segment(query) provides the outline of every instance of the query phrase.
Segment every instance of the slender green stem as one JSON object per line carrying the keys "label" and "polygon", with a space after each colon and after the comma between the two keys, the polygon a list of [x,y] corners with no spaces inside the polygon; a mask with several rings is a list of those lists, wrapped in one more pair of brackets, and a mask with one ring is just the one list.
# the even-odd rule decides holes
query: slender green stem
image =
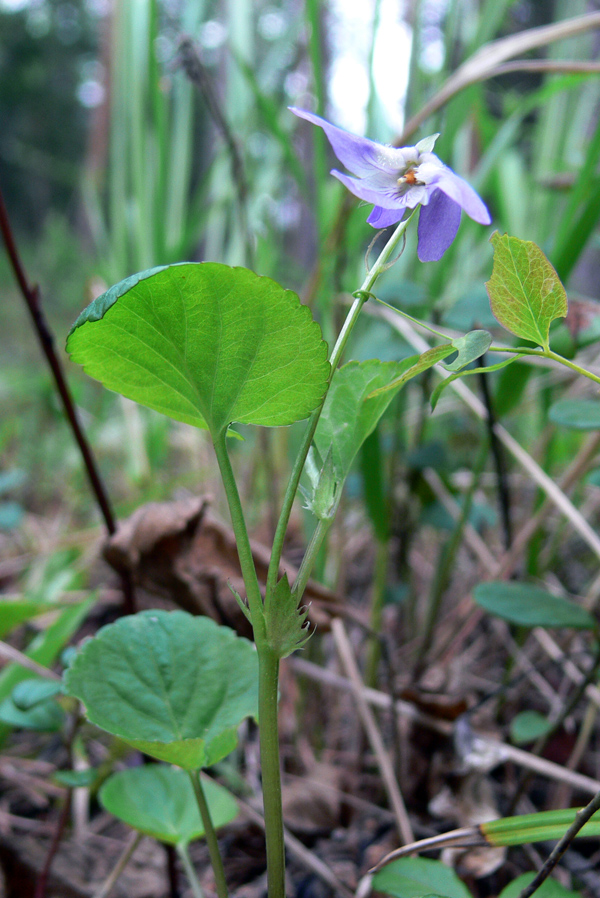
{"label": "slender green stem", "polygon": [[[284,540],[291,512],[304,466],[327,394],[327,390],[320,405],[310,417],[301,446],[293,467],[284,498],[283,505],[274,538],[267,580],[266,600],[267,610],[271,594],[277,580]],[[345,349],[348,339],[362,308],[378,278],[386,269],[390,260],[404,237],[404,233],[416,210],[413,211],[410,216],[400,223],[383,249],[367,275],[360,289],[354,294],[355,298],[337,340],[330,358],[331,367],[329,385]]]}
{"label": "slender green stem", "polygon": [[543,355],[547,358],[554,360],[576,372],[582,376],[586,377],[596,383],[600,384],[600,377],[585,369],[573,362],[572,362],[549,349],[544,351]]}
{"label": "slender green stem", "polygon": [[258,648],[265,640],[265,630],[262,597],[259,584],[240,498],[226,445],[226,431],[222,432],[213,438],[214,447],[228,503],[244,582],[247,593],[248,604],[251,616],[255,640]]}
{"label": "slender green stem", "polygon": [[600,385],[600,376],[593,373],[549,349],[536,349],[524,347],[502,347],[491,345],[488,351],[498,353],[510,353],[522,356],[527,356],[551,359]]}
{"label": "slender green stem", "polygon": [[204,829],[204,836],[206,840],[213,869],[218,898],[228,898],[228,891],[226,883],[222,859],[220,853],[216,833],[210,815],[209,809],[201,782],[199,771],[189,771],[189,775],[197,802]]}
{"label": "slender green stem", "polygon": [[278,692],[279,658],[269,647],[265,646],[259,652],[259,701],[260,747],[268,879],[268,898],[285,898],[285,853],[284,848],[278,725]]}
{"label": "slender green stem", "polygon": [[205,898],[204,893],[197,878],[189,853],[187,845],[179,842],[175,847],[180,858],[193,893],[194,898]]}

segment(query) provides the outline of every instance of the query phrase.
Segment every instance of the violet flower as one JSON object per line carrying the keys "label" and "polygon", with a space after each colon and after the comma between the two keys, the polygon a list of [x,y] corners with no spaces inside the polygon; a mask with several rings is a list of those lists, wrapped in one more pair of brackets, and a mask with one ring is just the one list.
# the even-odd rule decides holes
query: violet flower
{"label": "violet flower", "polygon": [[406,210],[421,205],[418,228],[418,256],[421,261],[438,261],[454,240],[459,226],[462,208],[474,220],[484,225],[490,224],[491,218],[486,206],[472,187],[443,163],[432,151],[438,134],[425,138],[412,147],[394,148],[352,134],[333,125],[319,116],[291,106],[290,111],[323,129],[337,157],[356,178],[335,170],[331,171],[354,195],[375,206],[367,220],[373,227],[384,228],[401,221]]}

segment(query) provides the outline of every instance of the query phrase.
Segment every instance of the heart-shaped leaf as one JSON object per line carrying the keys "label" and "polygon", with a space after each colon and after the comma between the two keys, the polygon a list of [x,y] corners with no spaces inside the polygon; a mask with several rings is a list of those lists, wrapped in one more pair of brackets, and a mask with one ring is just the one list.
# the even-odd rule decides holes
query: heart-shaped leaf
{"label": "heart-shaped leaf", "polygon": [[124,618],[100,630],[96,636],[83,645],[65,676],[65,692],[82,700],[90,721],[151,756],[191,770],[214,764],[231,752],[237,743],[237,727],[245,717],[257,715],[258,672],[256,651],[251,643],[205,617],[195,617],[183,611],[170,612],[150,610]]}
{"label": "heart-shaped leaf", "polygon": [[476,603],[487,611],[512,623],[528,627],[571,627],[581,629],[595,629],[595,619],[583,608],[565,599],[552,595],[544,590],[529,584],[500,581],[491,581],[478,584],[473,593],[473,597]]}
{"label": "heart-shaped leaf", "polygon": [[517,336],[531,341],[545,348],[549,348],[549,330],[551,322],[567,315],[567,297],[563,286],[555,270],[540,248],[535,243],[495,232],[490,239],[494,247],[494,260],[492,276],[486,284],[494,316],[506,329]]}
{"label": "heart-shaped leaf", "polygon": [[108,388],[175,419],[219,433],[233,422],[272,426],[289,424],[307,417],[319,404],[326,389],[329,372],[326,345],[308,307],[301,305],[297,295],[269,279],[242,268],[234,268],[216,263],[186,263],[145,271],[120,282],[96,300],[77,318],[66,344],[72,359]]}
{"label": "heart-shaped leaf", "polygon": [[322,458],[326,459],[331,451],[334,477],[340,482],[344,480],[360,447],[376,426],[395,394],[393,388],[378,392],[400,378],[403,372],[413,365],[415,357],[399,362],[384,362],[374,359],[363,362],[350,362],[336,371],[321,414],[315,435],[315,443]]}
{"label": "heart-shaped leaf", "polygon": [[[133,828],[164,843],[185,845],[204,835],[204,829],[189,776],[184,771],[158,764],[150,764],[114,773],[103,785],[99,792],[99,800],[104,809]],[[218,829],[235,819],[238,813],[238,803],[228,790],[210,780],[202,778],[202,787],[214,828]]]}

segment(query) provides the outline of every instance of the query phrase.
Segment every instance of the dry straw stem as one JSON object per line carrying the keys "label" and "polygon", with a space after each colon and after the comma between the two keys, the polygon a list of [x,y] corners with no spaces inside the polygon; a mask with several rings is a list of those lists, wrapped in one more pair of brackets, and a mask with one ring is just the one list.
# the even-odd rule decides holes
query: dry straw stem
{"label": "dry straw stem", "polygon": [[8,644],[0,641],[0,659],[16,663],[30,671],[45,678],[60,681],[61,677],[50,669],[39,664]]}
{"label": "dry straw stem", "polygon": [[137,832],[131,833],[123,851],[114,868],[109,875],[98,891],[94,894],[93,898],[108,898],[114,886],[130,860],[134,852],[142,838],[142,834]]}
{"label": "dry straw stem", "polygon": [[[502,425],[496,424],[494,430],[499,440],[525,470],[552,502],[566,517],[600,560],[600,538],[562,490],[543,470],[532,457],[506,430]],[[387,308],[382,308],[379,313],[396,330],[421,354],[431,348],[428,343],[420,336],[406,319]],[[486,419],[487,413],[484,405],[462,381],[456,380],[449,385],[481,421]],[[447,372],[440,364],[433,367],[440,377],[447,378]]]}
{"label": "dry straw stem", "polygon": [[399,835],[405,844],[415,840],[404,802],[398,785],[390,758],[385,748],[375,717],[368,704],[365,694],[365,689],[351,644],[342,621],[338,617],[332,621],[332,632],[339,657],[356,697],[358,712],[377,760],[391,806],[395,816]]}
{"label": "dry straw stem", "polygon": [[[542,628],[534,628],[533,635],[544,650],[554,661],[561,664],[565,675],[577,685],[581,684],[585,678],[584,674],[571,660],[566,657],[564,653],[547,631]],[[590,683],[586,688],[585,694],[596,707],[600,710],[600,688]]]}
{"label": "dry straw stem", "polygon": [[520,33],[496,40],[483,45],[450,76],[441,88],[406,125],[396,144],[403,146],[427,118],[441,108],[455,95],[470,85],[494,76],[499,68],[508,60],[538,47],[600,27],[600,12],[594,12],[545,26],[529,29]]}
{"label": "dry straw stem", "polygon": [[[554,781],[566,783],[588,794],[596,794],[600,789],[600,781],[595,779],[566,769],[555,763],[536,756],[528,752],[473,731],[473,750],[487,759],[486,768],[490,769],[502,763],[510,762]],[[387,694],[364,686],[361,690],[361,695],[368,704],[384,709],[394,708],[399,716],[418,723],[451,738],[454,728],[452,724],[422,713],[410,703],[400,700],[395,701]],[[348,679],[325,670],[314,664],[299,658],[290,658],[288,663],[296,672],[333,687],[347,691],[356,691],[354,684]]]}

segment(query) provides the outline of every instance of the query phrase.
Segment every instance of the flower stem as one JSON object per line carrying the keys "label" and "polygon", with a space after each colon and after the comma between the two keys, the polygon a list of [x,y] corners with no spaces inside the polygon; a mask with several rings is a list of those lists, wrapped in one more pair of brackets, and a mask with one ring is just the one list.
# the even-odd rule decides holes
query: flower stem
{"label": "flower stem", "polygon": [[175,847],[180,858],[190,885],[194,898],[205,898],[203,891],[198,880],[190,857],[187,845],[183,843],[178,843]]}
{"label": "flower stem", "polygon": [[278,726],[278,693],[279,659],[274,651],[266,646],[259,652],[259,701],[260,747],[268,879],[268,898],[285,898],[285,853],[284,846]]}
{"label": "flower stem", "polygon": [[219,434],[213,436],[213,443],[230,512],[243,579],[247,594],[248,605],[250,612],[255,640],[258,648],[265,643],[266,637],[261,593],[240,498],[226,445],[226,433],[223,429]]}
{"label": "flower stem", "polygon": [[284,540],[292,508],[297,492],[300,479],[331,381],[343,354],[349,337],[362,308],[378,278],[386,269],[390,260],[403,238],[407,227],[416,211],[414,209],[409,217],[400,222],[368,273],[360,289],[354,294],[355,298],[333,349],[330,359],[331,370],[328,386],[320,406],[312,413],[298,454],[295,461],[285,495],[282,509],[274,538],[267,580],[266,603],[267,612],[270,597],[277,580]]}
{"label": "flower stem", "polygon": [[[220,853],[216,833],[210,815],[209,809],[201,782],[199,771],[189,771],[189,775],[198,806],[204,830],[204,836],[206,840],[213,869],[218,898],[228,898],[228,891],[226,883],[222,859]],[[186,873],[189,879],[189,872],[186,866]]]}

